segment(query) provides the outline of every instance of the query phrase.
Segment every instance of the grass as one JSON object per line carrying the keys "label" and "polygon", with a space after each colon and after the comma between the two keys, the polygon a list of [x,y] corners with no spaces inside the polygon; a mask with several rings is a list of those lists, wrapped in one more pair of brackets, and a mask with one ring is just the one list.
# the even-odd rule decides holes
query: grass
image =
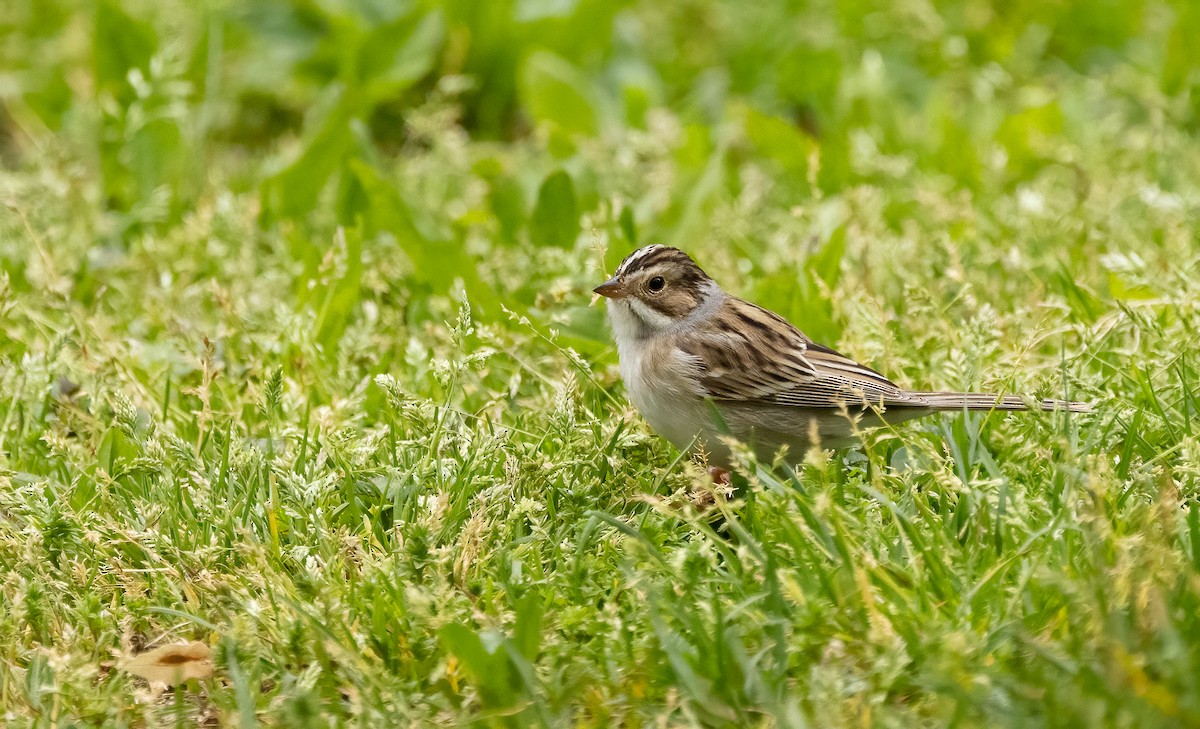
{"label": "grass", "polygon": [[[1200,210],[1200,75],[1192,44],[1200,19],[1189,4],[1158,1],[993,6],[984,2],[814,4],[796,10],[781,3],[418,3],[402,11],[368,3],[16,2],[0,10],[0,626],[0,714],[8,726],[652,725],[656,726],[1200,726],[1200,337],[1197,215]],[[811,334],[912,387],[998,390],[1093,401],[1096,413],[946,416],[871,434],[858,450],[814,453],[795,471],[748,463],[739,495],[699,514],[691,498],[711,488],[702,471],[651,433],[625,400],[603,315],[589,292],[627,251],[653,241],[684,246],[730,290],[779,311]],[[213,647],[216,675],[162,691],[120,669],[122,656],[183,639]]]}

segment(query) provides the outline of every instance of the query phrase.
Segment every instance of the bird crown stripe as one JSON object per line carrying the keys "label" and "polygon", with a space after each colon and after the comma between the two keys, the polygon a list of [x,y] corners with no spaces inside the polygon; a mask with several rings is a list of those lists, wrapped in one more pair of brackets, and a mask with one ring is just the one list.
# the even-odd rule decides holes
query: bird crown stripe
{"label": "bird crown stripe", "polygon": [[655,244],[638,250],[629,255],[618,268],[616,275],[622,276],[638,270],[644,269],[652,265],[673,260],[699,271],[698,267],[688,254],[679,249]]}
{"label": "bird crown stripe", "polygon": [[625,258],[623,262],[618,266],[617,274],[621,275],[629,272],[635,263],[658,250],[664,247],[660,245],[657,244],[644,247],[635,251]]}

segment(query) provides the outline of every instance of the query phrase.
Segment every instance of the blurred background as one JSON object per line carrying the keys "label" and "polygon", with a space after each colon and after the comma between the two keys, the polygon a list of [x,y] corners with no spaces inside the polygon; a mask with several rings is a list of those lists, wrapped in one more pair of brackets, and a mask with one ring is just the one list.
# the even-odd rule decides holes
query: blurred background
{"label": "blurred background", "polygon": [[[1200,338],[1200,3],[1190,0],[452,0],[443,3],[334,0],[0,0],[0,606],[0,717],[19,724],[196,725],[461,725],[1163,726],[1200,725],[1200,440]],[[758,471],[717,530],[691,506],[707,479],[648,429],[624,399],[611,338],[591,290],[629,251],[652,242],[685,247],[726,289],[780,312],[812,336],[914,388],[1015,392],[1095,402],[1094,416],[937,417],[870,437],[861,450],[813,456],[796,475]],[[176,639],[212,646],[217,677],[160,695],[120,670],[118,657]]]}
{"label": "blurred background", "polygon": [[[0,8],[0,160],[11,170],[37,166],[75,214],[54,247],[74,247],[80,269],[58,272],[86,285],[84,270],[130,248],[141,234],[164,231],[223,202],[253,206],[254,226],[286,238],[292,259],[317,269],[338,225],[355,228],[376,252],[381,236],[393,242],[405,279],[416,291],[443,292],[460,279],[480,307],[505,299],[534,310],[564,266],[529,266],[525,250],[606,247],[608,267],[637,245],[655,242],[722,251],[700,261],[757,278],[743,284],[786,312],[809,312],[815,336],[836,337],[841,329],[815,290],[836,286],[848,228],[860,214],[898,237],[928,236],[918,253],[944,267],[997,265],[975,242],[1004,238],[1036,259],[1048,239],[1056,242],[1041,271],[1049,279],[1065,266],[1085,281],[1101,252],[1122,247],[1123,230],[1062,229],[1062,216],[1088,206],[1168,202],[1196,178],[1196,162],[1171,151],[1200,125],[1200,12],[1195,3],[1160,0],[733,2],[698,0],[671,3],[583,0],[406,2],[267,0],[258,3],[10,0]],[[18,283],[26,276],[22,248],[7,246],[2,263]],[[907,252],[893,245],[854,264],[869,267]],[[963,260],[950,262],[937,237],[954,237]],[[32,183],[8,180],[3,195],[17,201]],[[966,221],[947,209],[956,201],[979,208]],[[789,295],[770,281],[775,273],[800,282]],[[851,262],[871,230],[860,227],[850,240]],[[598,320],[581,312],[582,331],[594,335]],[[803,262],[831,241],[826,261]],[[1020,217],[1043,220],[1026,230]]]}

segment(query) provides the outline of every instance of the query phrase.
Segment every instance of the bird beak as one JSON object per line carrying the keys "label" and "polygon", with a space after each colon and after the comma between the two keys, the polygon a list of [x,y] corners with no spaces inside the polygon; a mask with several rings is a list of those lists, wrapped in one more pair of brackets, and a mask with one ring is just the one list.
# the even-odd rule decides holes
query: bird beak
{"label": "bird beak", "polygon": [[614,277],[592,290],[596,293],[607,298],[614,299],[624,298],[627,294],[623,283],[619,278]]}

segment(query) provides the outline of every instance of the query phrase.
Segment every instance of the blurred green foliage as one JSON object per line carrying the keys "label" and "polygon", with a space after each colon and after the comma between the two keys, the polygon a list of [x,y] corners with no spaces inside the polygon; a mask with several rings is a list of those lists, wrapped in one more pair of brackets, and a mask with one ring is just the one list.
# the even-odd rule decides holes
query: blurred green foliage
{"label": "blurred green foliage", "polygon": [[[576,143],[605,131],[646,128],[648,110],[666,105],[677,111],[688,138],[681,185],[695,185],[709,161],[727,167],[721,184],[738,185],[728,169],[747,153],[771,165],[793,195],[832,194],[883,175],[852,164],[855,140],[862,133],[880,155],[904,155],[921,171],[946,174],[969,189],[1013,186],[1047,165],[1072,163],[1060,140],[1067,128],[1087,124],[1093,110],[1058,92],[1061,78],[1127,64],[1160,84],[1167,123],[1199,129],[1197,37],[1200,15],[1189,2],[886,2],[863,0],[743,3],[706,0],[665,4],[576,0],[402,2],[270,0],[252,3],[144,3],[107,0],[84,6],[68,0],[11,0],[0,13],[5,151],[10,160],[32,152],[43,135],[71,128],[80,155],[99,164],[107,207],[135,224],[175,221],[212,187],[211,169],[225,169],[227,156],[249,156],[248,164],[234,167],[229,185],[261,189],[263,224],[309,217],[329,187],[339,189],[338,223],[352,226],[364,212],[355,160],[389,173],[387,151],[419,142],[404,114],[433,96],[452,100],[463,130],[476,140],[529,140],[577,177],[589,174]],[[566,195],[553,163],[518,166],[503,158],[491,180],[495,217],[510,235],[524,228],[536,244],[566,245],[571,226],[547,222],[541,194]],[[690,224],[678,210],[637,222],[656,240]],[[580,213],[593,212],[602,195],[582,196]]]}
{"label": "blurred green foliage", "polygon": [[[30,725],[258,722],[276,726],[389,725],[1184,726],[1200,724],[1200,448],[1195,431],[1199,382],[1200,6],[1189,0],[682,0],[449,0],[443,3],[372,0],[5,0],[0,7],[0,663],[0,716]],[[763,469],[714,524],[689,505],[705,479],[644,428],[622,399],[609,334],[588,292],[633,248],[653,242],[684,246],[728,289],[782,313],[810,334],[911,385],[1069,395],[1098,402],[1091,419],[954,417],[877,435],[851,454],[814,457],[789,479]],[[164,634],[219,643],[217,680],[156,699],[107,661]]]}
{"label": "blurred green foliage", "polygon": [[[0,96],[3,155],[17,165],[57,134],[99,175],[107,220],[95,226],[117,246],[148,226],[171,226],[218,189],[259,190],[260,224],[365,225],[369,247],[380,236],[394,237],[412,260],[414,281],[443,292],[460,274],[481,307],[493,304],[492,283],[474,272],[494,242],[571,247],[584,219],[614,233],[610,266],[637,243],[694,241],[714,205],[745,192],[738,170],[751,161],[768,169],[782,204],[921,174],[945,176],[963,189],[987,196],[1010,190],[1056,166],[1079,171],[1069,138],[1088,132],[1103,111],[1063,86],[1069,76],[1126,67],[1160,83],[1159,123],[1200,129],[1195,43],[1200,17],[1190,3],[1104,2],[769,2],[748,4],[707,0],[665,4],[594,1],[401,3],[274,0],[251,3],[144,3],[104,0],[88,7],[66,0],[12,0],[0,13],[0,62],[7,71]],[[487,207],[444,214],[453,190],[405,190],[394,152],[436,142],[437,128],[414,128],[408,113],[434,99],[451,110],[425,125],[456,124],[472,139],[503,143],[474,153],[472,172],[488,188]],[[630,198],[595,161],[590,139],[648,130],[650,111],[667,106],[677,114],[675,165],[665,207]],[[1141,104],[1151,91],[1115,72],[1113,93]],[[309,235],[308,267],[315,269],[331,237],[325,232]],[[819,305],[810,326],[817,335],[836,336],[837,326]],[[912,212],[911,203],[887,208],[885,222],[899,230]],[[1157,183],[1169,192],[1179,171],[1163,163]],[[815,291],[820,279],[809,275],[801,290]],[[881,160],[880,164],[855,164],[855,154]],[[812,294],[794,304],[809,310]]]}

